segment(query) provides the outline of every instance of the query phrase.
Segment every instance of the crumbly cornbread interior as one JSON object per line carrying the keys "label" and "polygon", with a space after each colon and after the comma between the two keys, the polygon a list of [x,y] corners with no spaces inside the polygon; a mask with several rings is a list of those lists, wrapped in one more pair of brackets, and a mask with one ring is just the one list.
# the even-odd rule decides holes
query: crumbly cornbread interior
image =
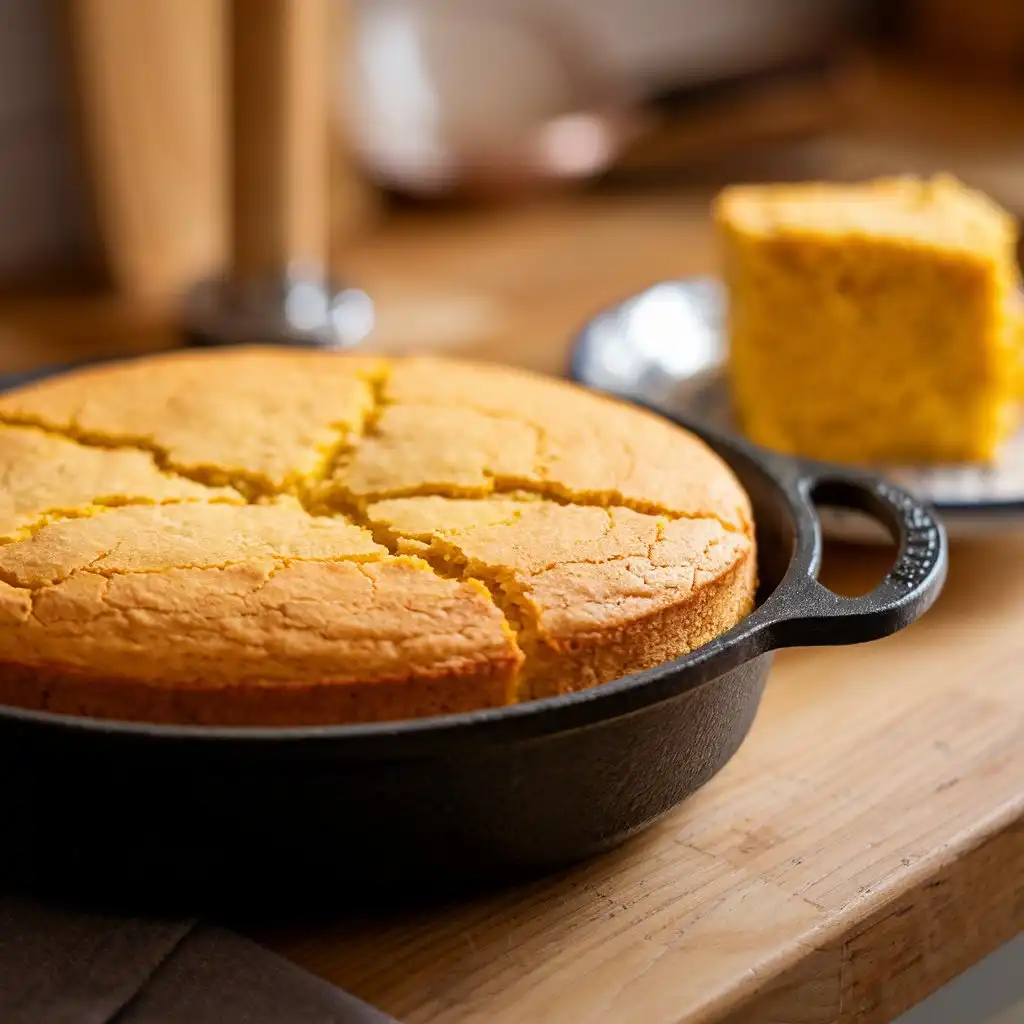
{"label": "crumbly cornbread interior", "polygon": [[986,196],[943,174],[928,180],[901,176],[858,183],[802,183],[728,187],[715,202],[715,217],[723,245],[723,271],[729,292],[730,384],[738,420],[753,441],[782,452],[827,460],[859,463],[990,462],[1019,421],[1020,345],[1009,309],[1018,288],[1016,220]]}
{"label": "crumbly cornbread interior", "polygon": [[657,417],[554,381],[504,368],[429,359],[383,360],[257,348],[229,352],[175,354],[73,374],[0,397],[0,666],[46,666],[179,688],[336,681],[348,672],[363,682],[392,682],[400,672],[475,674],[486,705],[540,696],[603,679],[601,666],[591,659],[568,684],[558,661],[612,620],[616,628],[680,603],[731,572],[745,575],[722,619],[673,632],[668,657],[704,642],[749,612],[753,588],[753,542],[749,500],[726,466],[696,438]]}

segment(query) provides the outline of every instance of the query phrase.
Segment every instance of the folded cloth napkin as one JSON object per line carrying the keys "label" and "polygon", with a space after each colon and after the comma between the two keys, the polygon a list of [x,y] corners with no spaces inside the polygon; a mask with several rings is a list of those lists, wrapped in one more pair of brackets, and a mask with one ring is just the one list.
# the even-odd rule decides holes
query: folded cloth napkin
{"label": "folded cloth napkin", "polygon": [[396,1024],[395,1020],[233,932],[191,919],[145,919],[59,908],[18,895],[0,895],[0,1021],[7,1024],[261,1024]]}

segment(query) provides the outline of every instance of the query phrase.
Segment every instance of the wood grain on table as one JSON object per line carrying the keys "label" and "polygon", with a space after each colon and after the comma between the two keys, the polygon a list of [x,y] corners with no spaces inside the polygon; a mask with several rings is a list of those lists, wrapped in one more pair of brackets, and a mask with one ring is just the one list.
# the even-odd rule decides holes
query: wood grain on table
{"label": "wood grain on table", "polygon": [[[1024,535],[954,547],[949,584],[933,611],[903,634],[865,646],[788,652],[778,658],[754,730],[731,764],[689,802],[621,849],[557,877],[455,907],[259,933],[272,947],[410,1024],[476,1021],[497,1024],[692,1024],[886,1022],[1020,931],[1024,918]],[[510,210],[459,214],[443,222],[409,214],[345,257],[345,271],[377,296],[381,317],[375,345],[384,351],[437,350],[561,371],[570,335],[593,310],[660,278],[709,270],[715,265],[704,193],[679,191],[669,195],[564,197]],[[0,368],[164,347],[175,341],[169,311],[83,298],[60,303],[39,299],[0,303]],[[828,583],[847,593],[866,590],[887,568],[886,553],[835,548],[824,566]]]}

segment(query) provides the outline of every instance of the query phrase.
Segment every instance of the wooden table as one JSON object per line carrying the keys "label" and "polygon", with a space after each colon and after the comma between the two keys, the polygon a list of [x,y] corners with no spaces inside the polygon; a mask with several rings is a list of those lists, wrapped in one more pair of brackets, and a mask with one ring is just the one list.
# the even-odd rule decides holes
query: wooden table
{"label": "wooden table", "polygon": [[[930,615],[898,637],[855,648],[789,652],[779,657],[753,732],[727,770],[654,829],[601,859],[546,881],[460,906],[260,933],[273,948],[410,1023],[550,1024],[887,1021],[1020,931],[1024,915],[1024,536],[955,547],[948,589]],[[345,259],[346,270],[378,296],[382,317],[375,345],[389,351],[429,348],[560,371],[571,333],[592,310],[661,277],[709,270],[715,264],[703,192],[562,198],[511,210],[457,215],[444,222],[408,215]],[[0,368],[173,344],[167,311],[87,299],[24,299],[0,304]],[[847,594],[865,590],[886,570],[886,553],[830,550],[824,578]]]}

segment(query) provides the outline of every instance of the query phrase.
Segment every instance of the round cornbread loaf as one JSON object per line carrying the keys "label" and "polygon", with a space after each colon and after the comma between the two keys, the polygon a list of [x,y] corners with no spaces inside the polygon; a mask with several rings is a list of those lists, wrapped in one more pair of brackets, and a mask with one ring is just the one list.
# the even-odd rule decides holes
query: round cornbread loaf
{"label": "round cornbread loaf", "polygon": [[658,417],[557,381],[498,366],[429,359],[385,360],[311,352],[247,349],[171,354],[69,374],[0,396],[0,703],[105,718],[176,723],[281,725],[389,720],[497,706],[598,684],[685,653],[726,631],[753,608],[756,562],[749,500],[727,466],[696,437]]}

